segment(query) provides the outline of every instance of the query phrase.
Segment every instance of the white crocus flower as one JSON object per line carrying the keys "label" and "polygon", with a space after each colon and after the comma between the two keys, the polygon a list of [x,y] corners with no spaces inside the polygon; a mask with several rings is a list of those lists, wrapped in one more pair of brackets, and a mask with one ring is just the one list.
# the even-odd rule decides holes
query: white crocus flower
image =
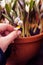
{"label": "white crocus flower", "polygon": [[15,24],[19,23],[17,22],[20,21],[20,18],[19,17],[15,18],[14,23]]}
{"label": "white crocus flower", "polygon": [[0,1],[0,5],[3,9],[5,6],[5,0],[1,0],[3,1]]}
{"label": "white crocus flower", "polygon": [[29,7],[31,6],[27,5],[25,7],[26,12],[29,13]]}
{"label": "white crocus flower", "polygon": [[13,7],[14,3],[13,1],[11,4],[11,7]]}
{"label": "white crocus flower", "polygon": [[24,4],[22,0],[19,0],[22,6]]}
{"label": "white crocus flower", "polygon": [[11,17],[13,15],[12,12],[13,14],[13,10],[11,10],[10,13]]}
{"label": "white crocus flower", "polygon": [[25,2],[30,2],[32,0],[25,0]]}
{"label": "white crocus flower", "polygon": [[21,28],[23,24],[23,21],[21,20],[19,20],[17,26],[18,24]]}
{"label": "white crocus flower", "polygon": [[39,1],[40,0],[35,0],[36,5],[38,5]]}
{"label": "white crocus flower", "polygon": [[12,0],[5,0],[5,1],[8,5],[11,1]]}
{"label": "white crocus flower", "polygon": [[41,11],[43,11],[43,2],[42,0]]}
{"label": "white crocus flower", "polygon": [[23,21],[21,20],[19,20],[17,24],[18,25],[15,29],[14,27],[14,30],[18,30],[18,29],[22,28],[23,24]]}
{"label": "white crocus flower", "polygon": [[15,17],[14,24],[20,25],[19,26],[21,27],[23,25],[23,21],[19,19],[21,18],[18,17],[16,19]]}

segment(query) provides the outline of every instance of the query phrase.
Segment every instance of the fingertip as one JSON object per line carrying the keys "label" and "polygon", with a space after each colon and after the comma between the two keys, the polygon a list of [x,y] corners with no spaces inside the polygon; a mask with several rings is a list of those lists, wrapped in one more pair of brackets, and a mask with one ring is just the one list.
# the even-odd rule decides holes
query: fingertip
{"label": "fingertip", "polygon": [[18,31],[17,34],[20,35],[21,33],[21,31]]}

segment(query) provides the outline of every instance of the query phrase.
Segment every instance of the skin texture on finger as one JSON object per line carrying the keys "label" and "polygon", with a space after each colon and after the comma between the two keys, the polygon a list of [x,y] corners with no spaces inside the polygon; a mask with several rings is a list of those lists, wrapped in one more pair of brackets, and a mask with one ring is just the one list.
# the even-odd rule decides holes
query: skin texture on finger
{"label": "skin texture on finger", "polygon": [[5,36],[7,36],[10,32],[9,31],[5,31]]}
{"label": "skin texture on finger", "polygon": [[0,37],[0,47],[3,51],[4,52],[5,52],[11,42],[21,34],[21,31],[14,31],[12,32],[6,36],[4,37]]}
{"label": "skin texture on finger", "polygon": [[0,32],[2,32],[6,30],[10,31],[10,32],[14,30],[14,27],[12,25],[3,23],[0,23]]}

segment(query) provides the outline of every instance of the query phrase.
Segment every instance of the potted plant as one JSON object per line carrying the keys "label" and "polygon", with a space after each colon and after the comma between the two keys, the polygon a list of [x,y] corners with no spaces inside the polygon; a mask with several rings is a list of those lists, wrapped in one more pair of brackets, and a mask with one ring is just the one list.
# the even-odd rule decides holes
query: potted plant
{"label": "potted plant", "polygon": [[21,30],[22,33],[21,34],[16,40],[15,38],[15,42],[11,45],[13,45],[12,48],[11,52],[12,50],[12,52],[10,57],[8,61],[8,62],[10,65],[14,64],[12,65],[16,64],[14,65],[18,64],[21,65],[24,63],[25,64],[27,60],[29,60],[34,56],[36,55],[40,47],[40,43],[42,38],[43,38],[42,28],[43,24],[41,21],[41,19],[39,9],[37,4],[36,6],[36,1],[34,0],[11,0],[11,2],[10,3],[6,3],[5,6],[6,11],[5,9],[6,12],[5,15],[2,11],[2,16],[3,16],[7,19],[8,19],[10,24],[14,26],[16,29]]}

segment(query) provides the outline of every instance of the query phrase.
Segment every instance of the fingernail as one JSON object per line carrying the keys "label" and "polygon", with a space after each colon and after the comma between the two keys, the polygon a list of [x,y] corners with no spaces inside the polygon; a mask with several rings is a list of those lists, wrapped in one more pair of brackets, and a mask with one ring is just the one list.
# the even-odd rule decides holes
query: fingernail
{"label": "fingernail", "polygon": [[18,31],[17,34],[20,35],[21,33],[21,31]]}

